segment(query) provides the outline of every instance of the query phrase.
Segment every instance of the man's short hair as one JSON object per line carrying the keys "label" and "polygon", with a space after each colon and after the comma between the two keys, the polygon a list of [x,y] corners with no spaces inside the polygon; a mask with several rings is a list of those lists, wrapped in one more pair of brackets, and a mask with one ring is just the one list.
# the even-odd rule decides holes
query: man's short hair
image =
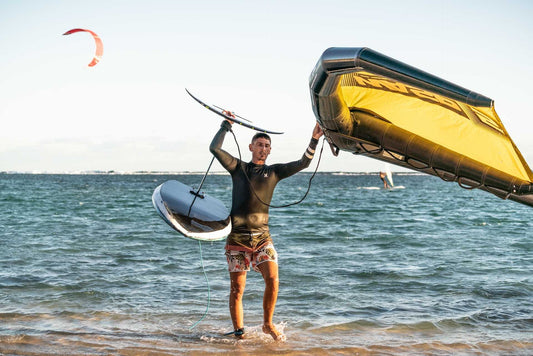
{"label": "man's short hair", "polygon": [[260,138],[264,138],[269,140],[270,144],[271,143],[271,139],[269,135],[263,132],[259,132],[255,134],[252,139],[252,143],[256,140]]}

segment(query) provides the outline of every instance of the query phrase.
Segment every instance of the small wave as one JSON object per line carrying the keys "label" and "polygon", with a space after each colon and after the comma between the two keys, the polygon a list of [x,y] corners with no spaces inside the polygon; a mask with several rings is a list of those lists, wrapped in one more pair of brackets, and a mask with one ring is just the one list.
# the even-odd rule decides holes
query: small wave
{"label": "small wave", "polygon": [[502,298],[505,299],[515,297],[530,296],[531,293],[526,290],[528,289],[513,287],[496,287],[492,288],[484,287],[476,288],[473,292],[477,295],[489,299],[498,299]]}
{"label": "small wave", "polygon": [[31,201],[32,197],[22,196],[10,194],[7,195],[2,197],[1,196],[0,201],[2,201],[8,203],[19,203],[24,202]]}
{"label": "small wave", "polygon": [[[262,325],[256,325],[254,326],[247,326],[245,329],[245,338],[241,339],[237,339],[232,335],[226,335],[228,330],[217,329],[215,330],[201,333],[200,339],[206,342],[216,344],[229,344],[248,345],[267,344],[276,342],[270,335],[266,334],[262,331]],[[286,322],[281,322],[275,325],[276,329],[284,336],[284,334],[287,324]]]}
{"label": "small wave", "polygon": [[[376,175],[377,173],[358,172],[330,172],[331,175],[336,176],[363,176],[372,175]],[[324,172],[325,173],[327,174],[328,173]]]}

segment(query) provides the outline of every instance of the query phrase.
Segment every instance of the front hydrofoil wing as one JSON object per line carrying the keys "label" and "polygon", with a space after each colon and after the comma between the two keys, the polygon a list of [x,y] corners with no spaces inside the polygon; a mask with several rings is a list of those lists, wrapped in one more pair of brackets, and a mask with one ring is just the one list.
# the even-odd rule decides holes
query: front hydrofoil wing
{"label": "front hydrofoil wing", "polygon": [[209,110],[221,116],[226,119],[245,127],[249,128],[256,131],[261,132],[272,134],[283,134],[283,132],[272,131],[260,128],[254,125],[249,121],[237,115],[233,116],[227,114],[228,110],[225,110],[215,105],[210,106],[205,103],[196,97],[192,94],[186,89],[185,89],[188,94],[196,101]]}

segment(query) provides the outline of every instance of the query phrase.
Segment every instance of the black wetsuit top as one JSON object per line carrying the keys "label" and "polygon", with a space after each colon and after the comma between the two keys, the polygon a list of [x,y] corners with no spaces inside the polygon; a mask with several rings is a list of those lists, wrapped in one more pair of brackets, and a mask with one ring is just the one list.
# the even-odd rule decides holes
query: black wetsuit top
{"label": "black wetsuit top", "polygon": [[[271,241],[268,226],[268,220],[269,206],[263,203],[270,204],[276,184],[282,179],[286,178],[308,167],[312,159],[318,140],[312,139],[306,151],[300,160],[284,164],[264,165],[258,165],[251,162],[247,163],[236,158],[221,148],[227,131],[231,130],[231,126],[227,121],[223,121],[220,129],[211,142],[210,151],[231,175],[233,184],[231,217],[232,225],[232,230],[227,239],[226,248],[231,250],[254,251]],[[253,190],[250,189],[250,181]],[[261,199],[259,200],[255,194]]]}

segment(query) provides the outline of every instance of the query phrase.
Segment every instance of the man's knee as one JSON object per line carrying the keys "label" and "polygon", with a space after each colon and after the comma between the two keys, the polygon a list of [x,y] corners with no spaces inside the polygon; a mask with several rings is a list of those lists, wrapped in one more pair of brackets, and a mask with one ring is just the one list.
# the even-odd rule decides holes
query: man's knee
{"label": "man's knee", "polygon": [[270,276],[266,276],[264,277],[265,285],[268,287],[277,289],[279,284],[279,279],[277,275],[272,275]]}
{"label": "man's knee", "polygon": [[231,285],[230,291],[233,297],[238,298],[242,298],[242,296],[244,292],[245,287],[245,283],[242,282],[238,280],[232,280]]}
{"label": "man's knee", "polygon": [[236,286],[232,286],[230,291],[234,298],[241,299],[244,293],[244,287]]}

